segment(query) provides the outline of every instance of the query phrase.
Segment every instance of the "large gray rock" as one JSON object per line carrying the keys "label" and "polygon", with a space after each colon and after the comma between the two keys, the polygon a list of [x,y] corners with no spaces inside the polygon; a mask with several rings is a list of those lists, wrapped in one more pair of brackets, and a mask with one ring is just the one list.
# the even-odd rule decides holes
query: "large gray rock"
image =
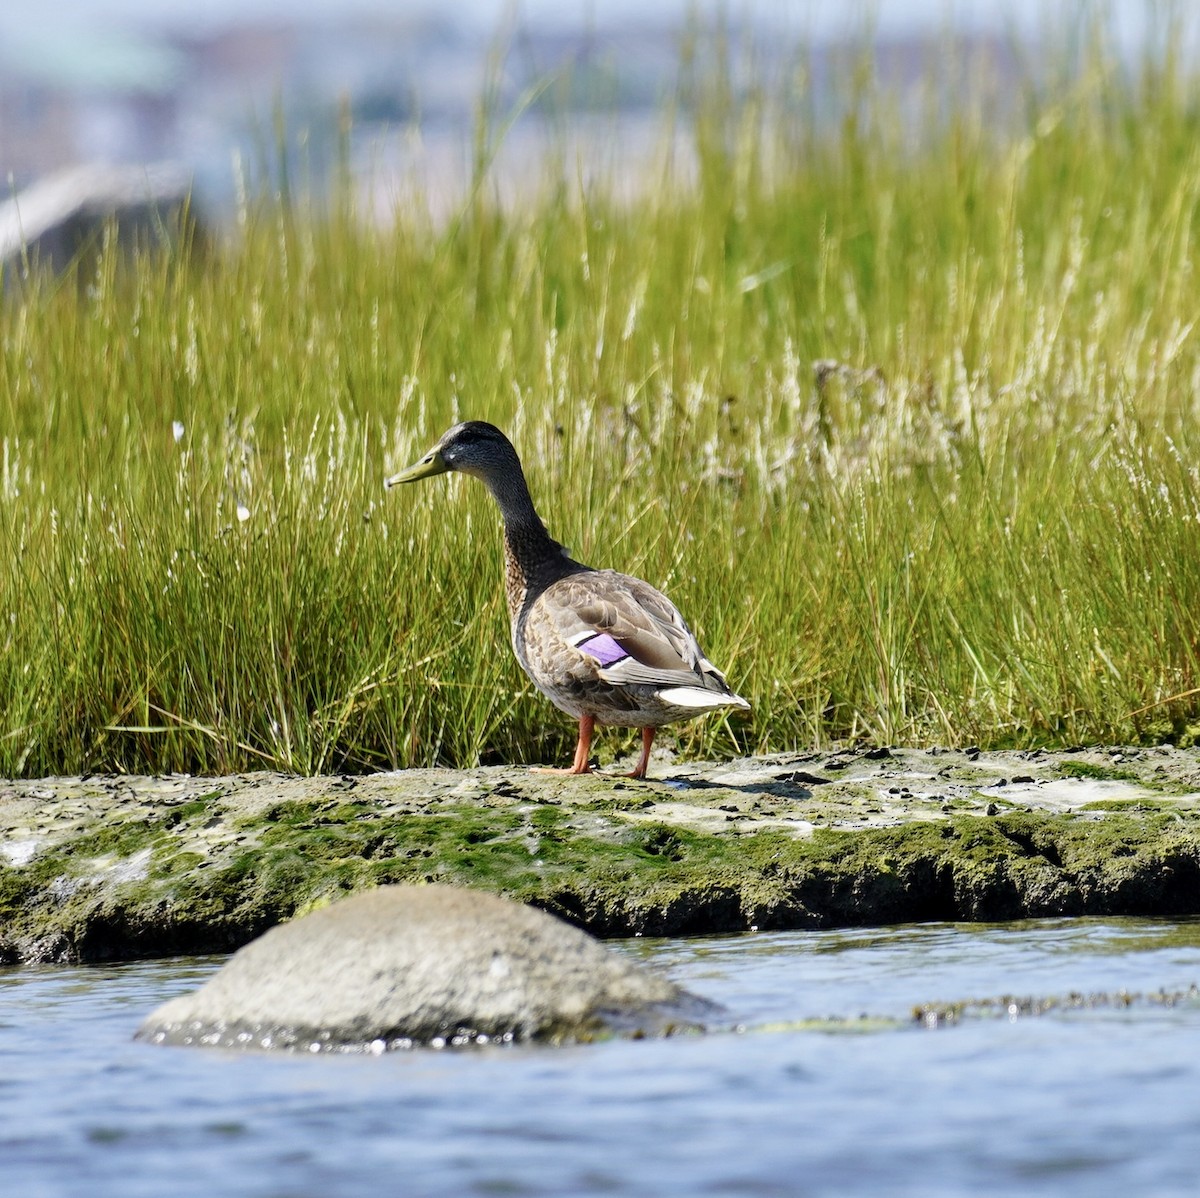
{"label": "large gray rock", "polygon": [[201,989],[162,1004],[141,1026],[137,1037],[157,1043],[308,1050],[365,1050],[517,1040],[581,1041],[608,1034],[655,1035],[700,1028],[721,1010],[603,946],[590,936],[541,911],[480,892],[440,885],[384,887],[360,894],[273,929],[240,950]]}

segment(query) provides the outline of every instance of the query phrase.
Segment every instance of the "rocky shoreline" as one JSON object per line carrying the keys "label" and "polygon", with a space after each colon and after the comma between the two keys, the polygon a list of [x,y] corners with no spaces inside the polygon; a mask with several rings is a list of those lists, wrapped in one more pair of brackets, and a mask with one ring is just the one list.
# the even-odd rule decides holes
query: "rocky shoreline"
{"label": "rocky shoreline", "polygon": [[277,923],[353,891],[396,882],[441,882],[473,887],[534,904],[602,937],[680,935],[929,920],[1000,920],[1059,915],[1200,915],[1200,751],[1159,747],[1043,751],[861,749],[756,757],[721,763],[655,763],[657,776],[645,782],[602,776],[571,778],[534,774],[522,767],[408,771],[361,776],[303,778],[264,773],[215,778],[99,776],[0,782],[0,963],[105,961],[234,950]]}

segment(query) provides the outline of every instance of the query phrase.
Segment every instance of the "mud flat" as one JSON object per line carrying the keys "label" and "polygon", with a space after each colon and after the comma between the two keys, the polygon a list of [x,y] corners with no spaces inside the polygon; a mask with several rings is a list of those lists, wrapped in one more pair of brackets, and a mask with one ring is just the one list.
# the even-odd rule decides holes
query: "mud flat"
{"label": "mud flat", "polygon": [[435,881],[476,887],[534,904],[601,936],[676,935],[933,920],[994,920],[1073,914],[1200,915],[1200,752],[1163,746],[1051,752],[882,749],[790,754],[714,763],[671,764],[656,757],[657,778],[644,782],[599,776],[567,778],[533,774],[522,767],[406,771],[357,777],[300,778],[268,773],[213,778],[100,776],[0,782],[0,962],[95,961],[232,950],[280,921],[351,891],[388,883]]}

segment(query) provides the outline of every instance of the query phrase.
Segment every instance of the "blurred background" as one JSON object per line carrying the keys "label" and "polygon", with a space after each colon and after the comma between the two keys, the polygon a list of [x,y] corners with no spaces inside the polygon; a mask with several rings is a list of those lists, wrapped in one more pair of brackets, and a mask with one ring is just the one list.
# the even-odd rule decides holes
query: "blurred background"
{"label": "blurred background", "polygon": [[1161,29],[1165,5],[1136,0],[1073,6],[1029,0],[886,0],[870,5],[821,0],[775,0],[721,5],[671,0],[524,0],[203,0],[9,0],[0,7],[0,174],[9,195],[54,172],[82,164],[177,163],[193,182],[198,206],[218,223],[231,215],[240,189],[262,187],[285,160],[296,163],[309,186],[327,180],[341,167],[380,220],[411,190],[433,206],[453,204],[473,176],[481,104],[504,126],[503,148],[490,167],[499,190],[518,188],[551,136],[585,165],[595,151],[609,180],[635,175],[661,148],[663,106],[677,97],[688,37],[723,29],[732,60],[750,74],[792,69],[803,47],[807,89],[820,103],[822,76],[845,69],[851,55],[870,54],[876,76],[900,96],[921,84],[932,58],[948,53],[987,71],[999,103],[1031,69],[1053,26],[1058,48],[1072,21],[1108,26],[1109,43],[1135,59]]}

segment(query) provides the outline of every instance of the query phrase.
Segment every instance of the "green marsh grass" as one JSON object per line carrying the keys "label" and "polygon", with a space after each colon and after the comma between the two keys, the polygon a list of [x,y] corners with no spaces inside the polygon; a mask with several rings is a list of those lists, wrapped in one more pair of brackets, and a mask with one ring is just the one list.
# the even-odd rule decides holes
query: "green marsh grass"
{"label": "green marsh grass", "polygon": [[[1199,720],[1200,509],[1196,241],[1200,195],[1200,86],[1170,55],[1127,74],[1097,42],[1060,84],[1025,82],[1004,120],[991,120],[982,97],[946,112],[935,86],[917,127],[865,68],[846,77],[840,122],[819,117],[802,69],[754,90],[685,82],[663,113],[663,146],[687,143],[695,171],[657,172],[633,202],[599,180],[579,195],[570,164],[549,165],[519,206],[494,201],[483,153],[476,190],[452,220],[433,221],[417,198],[387,228],[371,227],[346,200],[324,213],[265,200],[244,205],[230,240],[170,253],[107,244],[70,279],[29,278],[0,303],[0,773],[227,771],[268,767],[304,772],[566,758],[575,730],[524,679],[509,650],[496,511],[472,479],[441,478],[385,495],[381,482],[461,417],[492,419],[514,437],[548,527],[583,560],[640,574],[669,592],[754,711],[748,720],[705,719],[673,730],[687,756],[815,747],[838,741],[1013,745],[1194,740]],[[602,754],[629,750],[629,734],[606,733]]]}

